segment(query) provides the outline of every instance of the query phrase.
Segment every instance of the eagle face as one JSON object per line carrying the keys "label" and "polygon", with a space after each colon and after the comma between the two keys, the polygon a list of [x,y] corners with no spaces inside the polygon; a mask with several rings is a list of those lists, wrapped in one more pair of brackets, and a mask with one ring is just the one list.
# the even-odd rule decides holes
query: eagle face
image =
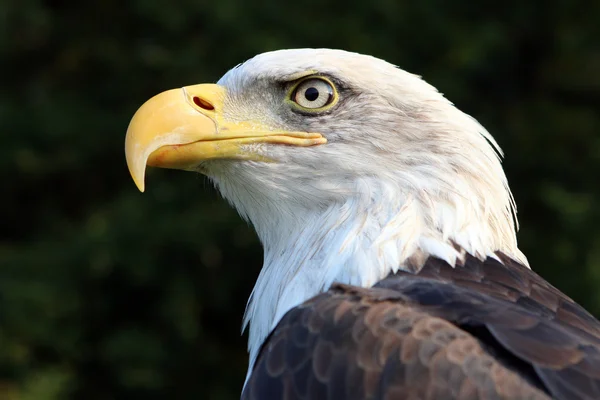
{"label": "eagle face", "polygon": [[[393,168],[382,154],[401,153],[403,139],[388,127],[401,125],[403,112],[377,93],[379,84],[352,79],[353,74],[361,73],[342,61],[375,60],[369,57],[338,52],[346,56],[340,59],[333,57],[331,52],[307,51],[262,54],[231,70],[217,83],[226,89],[227,95],[224,102],[223,117],[229,121],[242,122],[257,121],[268,130],[279,132],[305,132],[319,135],[319,140],[308,146],[297,146],[292,144],[264,142],[249,144],[244,150],[252,153],[256,158],[232,163],[230,159],[210,160],[199,165],[199,170],[214,180],[227,198],[236,198],[236,188],[243,187],[243,191],[258,189],[274,194],[276,198],[262,200],[268,204],[283,198],[301,207],[309,204],[321,208],[355,195],[357,191],[356,180],[388,174]],[[376,61],[394,72],[395,68],[381,60]],[[407,142],[416,138],[405,137]],[[396,138],[396,143],[389,143]]]}
{"label": "eagle face", "polygon": [[[249,202],[273,206],[283,200],[300,208],[311,207],[322,208],[354,198],[372,195],[377,186],[385,185],[403,194],[453,192],[457,186],[457,177],[464,186],[463,192],[474,191],[470,182],[492,171],[487,182],[504,190],[503,175],[489,135],[478,123],[458,110],[431,86],[419,78],[384,61],[368,56],[336,50],[303,49],[278,51],[262,54],[236,67],[223,76],[216,85],[198,85],[166,93],[169,105],[175,103],[183,115],[164,124],[165,115],[172,117],[170,110],[156,113],[157,105],[152,103],[141,108],[129,127],[128,142],[145,135],[150,138],[143,154],[128,150],[128,160],[132,174],[142,188],[145,164],[198,171],[212,178],[223,194],[247,217]],[[202,129],[214,131],[211,135],[198,134]],[[138,127],[137,120],[145,119],[144,128]],[[153,124],[161,130],[145,128]],[[151,118],[143,111],[150,108]],[[208,121],[199,122],[200,116]]]}
{"label": "eagle face", "polygon": [[[341,201],[361,193],[356,180],[375,180],[407,190],[418,180],[449,186],[454,184],[452,169],[457,167],[454,160],[464,158],[464,153],[487,151],[493,160],[497,156],[478,131],[480,127],[457,110],[432,87],[417,77],[373,57],[333,50],[289,50],[262,54],[228,72],[218,83],[225,88],[227,93],[223,113],[226,120],[238,122],[258,121],[272,131],[298,131],[319,134],[327,141],[310,146],[282,145],[278,143],[255,143],[245,149],[263,158],[240,163],[206,161],[201,167],[202,172],[220,182],[242,176],[254,186],[259,185],[290,199],[297,197],[301,204],[306,197],[323,201]],[[444,127],[439,115],[440,109],[446,112],[456,111],[457,123],[465,120],[473,125],[472,131],[465,132],[452,126]],[[311,105],[306,93],[317,96]],[[466,136],[459,147],[455,144],[461,136]],[[441,169],[432,169],[434,163]]]}

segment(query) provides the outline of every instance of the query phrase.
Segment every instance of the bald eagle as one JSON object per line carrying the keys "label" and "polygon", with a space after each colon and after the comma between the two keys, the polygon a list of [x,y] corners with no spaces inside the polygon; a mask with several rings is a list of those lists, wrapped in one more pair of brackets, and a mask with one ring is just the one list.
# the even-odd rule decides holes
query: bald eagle
{"label": "bald eagle", "polygon": [[264,248],[264,264],[247,305],[244,326],[249,326],[249,370],[242,394],[243,399],[600,399],[600,322],[529,268],[527,260],[517,246],[515,205],[500,162],[501,152],[491,135],[477,121],[462,112],[425,81],[378,58],[337,50],[305,49],[263,53],[227,72],[216,84],[201,84],[167,91],[147,101],[133,116],[126,135],[126,157],[131,175],[142,192],[147,165],[200,172],[211,179],[221,193],[255,228]]}

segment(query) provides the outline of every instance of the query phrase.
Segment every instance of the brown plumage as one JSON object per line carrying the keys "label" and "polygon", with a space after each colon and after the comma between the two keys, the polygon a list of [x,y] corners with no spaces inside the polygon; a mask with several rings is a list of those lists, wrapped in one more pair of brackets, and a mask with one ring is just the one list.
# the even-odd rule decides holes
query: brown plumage
{"label": "brown plumage", "polygon": [[600,323],[583,309],[532,271],[500,254],[501,263],[490,258],[484,261],[468,256],[463,267],[453,268],[440,259],[430,258],[419,273],[397,272],[370,289],[337,285],[287,313],[265,343],[243,394],[244,399],[474,399],[538,399],[591,400],[600,398]]}

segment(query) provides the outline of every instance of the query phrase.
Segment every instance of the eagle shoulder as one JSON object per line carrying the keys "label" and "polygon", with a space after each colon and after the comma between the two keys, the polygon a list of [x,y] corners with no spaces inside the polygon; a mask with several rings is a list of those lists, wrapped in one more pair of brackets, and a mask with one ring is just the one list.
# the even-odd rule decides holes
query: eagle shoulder
{"label": "eagle shoulder", "polygon": [[600,399],[600,323],[574,302],[529,269],[499,253],[500,262],[490,257],[483,261],[468,256],[463,266],[452,267],[440,259],[430,258],[418,273],[397,272],[368,289],[338,284],[287,313],[265,342],[243,393],[243,399],[471,399],[487,398],[508,399]]}

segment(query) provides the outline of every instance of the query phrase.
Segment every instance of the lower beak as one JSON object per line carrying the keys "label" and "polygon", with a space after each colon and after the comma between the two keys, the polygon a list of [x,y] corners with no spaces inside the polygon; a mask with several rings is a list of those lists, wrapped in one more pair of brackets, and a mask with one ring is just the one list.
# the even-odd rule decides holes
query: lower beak
{"label": "lower beak", "polygon": [[266,157],[250,150],[248,144],[257,143],[281,144],[306,147],[325,143],[326,139],[320,133],[295,132],[276,130],[255,121],[229,122],[223,119],[223,109],[227,93],[224,87],[213,84],[201,84],[167,91],[155,96],[142,105],[132,118],[128,128],[125,143],[126,158],[130,173],[140,191],[144,192],[144,178],[146,165],[167,168],[194,170],[203,161],[214,159],[238,159],[268,161]]}

